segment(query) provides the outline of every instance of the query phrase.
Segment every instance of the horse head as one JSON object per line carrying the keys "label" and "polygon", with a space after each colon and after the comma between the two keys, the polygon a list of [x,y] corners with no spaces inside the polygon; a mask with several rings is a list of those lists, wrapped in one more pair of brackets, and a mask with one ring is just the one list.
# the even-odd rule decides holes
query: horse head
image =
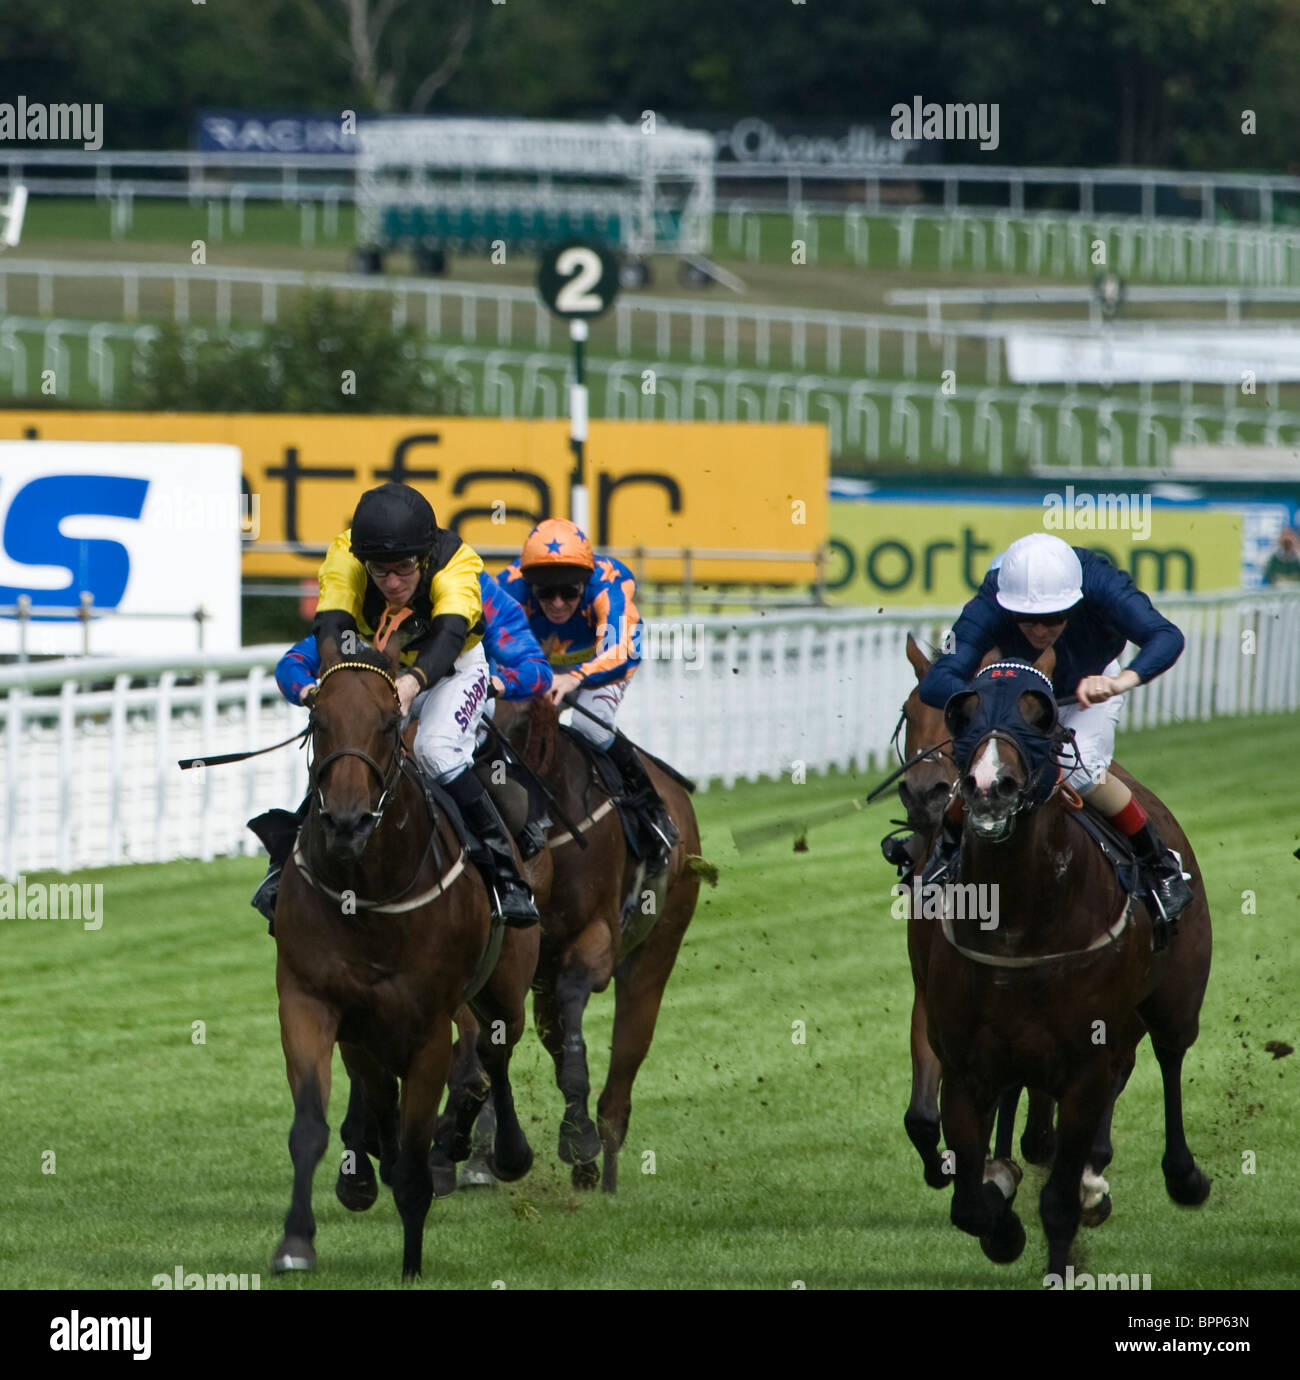
{"label": "horse head", "polygon": [[310,738],[313,757],[310,770],[311,787],[328,854],[342,861],[357,863],[391,800],[400,777],[402,720],[395,683],[401,669],[396,646],[390,655],[367,646],[343,656],[332,638],[324,640],[318,690],[311,705]]}
{"label": "horse head", "polygon": [[[959,773],[951,751],[946,745],[950,736],[943,710],[927,705],[919,695],[920,683],[931,668],[932,662],[909,633],[905,651],[918,680],[902,706],[903,745],[902,761],[909,762],[920,753],[930,753],[906,771],[897,789],[906,813],[908,826],[916,832],[930,835],[935,832],[950,801]],[[1000,651],[994,647],[983,659],[980,670],[1001,658]]]}
{"label": "horse head", "polygon": [[1032,666],[1019,662],[995,662],[981,669],[968,688],[950,697],[943,716],[953,742],[954,755],[960,775],[960,790],[972,831],[979,838],[998,842],[1012,835],[1018,815],[1035,811],[1050,796],[1057,782],[1058,715],[1051,683],[1055,654],[1049,647]]}

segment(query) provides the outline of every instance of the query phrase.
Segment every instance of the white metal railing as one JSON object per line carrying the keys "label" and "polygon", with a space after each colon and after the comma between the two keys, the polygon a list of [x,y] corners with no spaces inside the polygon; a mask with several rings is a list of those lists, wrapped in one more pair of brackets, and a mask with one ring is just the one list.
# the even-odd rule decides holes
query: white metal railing
{"label": "white metal railing", "polygon": [[[783,204],[792,208],[802,203],[808,190],[822,183],[823,191],[862,186],[862,204],[873,210],[882,210],[882,184],[938,184],[945,211],[957,211],[964,183],[1007,187],[1006,210],[1023,214],[1028,187],[1072,187],[1079,215],[1094,215],[1097,188],[1136,188],[1142,218],[1155,218],[1159,192],[1198,193],[1200,219],[1212,221],[1226,197],[1236,200],[1240,214],[1271,224],[1278,199],[1300,196],[1300,176],[1222,172],[1187,172],[1141,168],[1020,167],[985,164],[829,164],[747,161],[714,164],[714,177],[720,198],[727,183],[786,183]],[[352,154],[296,154],[177,151],[99,151],[14,148],[3,159],[12,181],[25,181],[35,190],[66,191],[72,183],[107,199],[126,187],[142,195],[184,195],[193,201],[239,188],[247,195],[272,194],[287,202],[319,195],[323,181],[351,201],[358,159]],[[66,171],[64,176],[44,177],[28,175],[33,170]]]}
{"label": "white metal railing", "polygon": [[[244,821],[267,807],[296,805],[306,787],[303,754],[290,748],[234,766],[180,773],[176,759],[265,746],[301,728],[305,715],[282,700],[270,673],[282,649],[262,646],[234,654],[53,663],[0,669],[0,858],[6,878],[29,871],[256,851]],[[937,644],[956,610],[874,612],[856,608],[649,621],[645,660],[619,718],[625,732],[703,784],[785,777],[797,768],[882,770],[889,765],[890,735],[915,678],[903,652],[908,631]],[[1172,671],[1125,697],[1121,727],[1136,729],[1229,715],[1293,712],[1300,707],[1300,592],[1158,597],[1159,606],[1186,634],[1186,651]]]}

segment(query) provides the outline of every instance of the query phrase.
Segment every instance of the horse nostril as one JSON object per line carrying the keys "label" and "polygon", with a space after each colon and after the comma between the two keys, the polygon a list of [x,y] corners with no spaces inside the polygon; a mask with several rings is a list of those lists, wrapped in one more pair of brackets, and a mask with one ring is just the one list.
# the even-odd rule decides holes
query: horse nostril
{"label": "horse nostril", "polygon": [[939,782],[932,786],[929,792],[929,798],[931,802],[937,804],[947,799],[950,793],[951,789],[950,785],[945,782]]}
{"label": "horse nostril", "polygon": [[912,791],[906,782],[905,780],[899,784],[898,791],[901,801],[905,807],[910,807],[915,803]]}
{"label": "horse nostril", "polygon": [[977,783],[973,773],[967,773],[962,782],[962,788],[965,793],[972,795],[976,793],[977,787]]}
{"label": "horse nostril", "polygon": [[1003,776],[998,779],[995,788],[997,795],[1003,800],[1009,799],[1015,795],[1018,787],[1014,779],[1007,776]]}

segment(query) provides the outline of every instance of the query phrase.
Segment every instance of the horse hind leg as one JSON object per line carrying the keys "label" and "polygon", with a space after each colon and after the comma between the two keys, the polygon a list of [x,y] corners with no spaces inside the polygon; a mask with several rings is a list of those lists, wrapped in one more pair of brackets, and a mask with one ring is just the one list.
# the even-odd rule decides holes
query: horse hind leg
{"label": "horse hind leg", "polygon": [[1153,1037],[1153,1046],[1161,1073],[1164,1096],[1165,1124],[1165,1150],[1161,1164],[1169,1197],[1179,1205],[1193,1207],[1201,1206],[1210,1195],[1211,1181],[1196,1164],[1185,1138],[1182,1110],[1181,1069],[1186,1049],[1169,1049],[1155,1045]]}
{"label": "horse hind leg", "polygon": [[[619,1152],[625,1142],[630,1120],[632,1087],[652,1043],[663,994],[672,971],[690,913],[688,909],[683,920],[667,912],[647,940],[615,972],[615,1006],[608,1076],[598,1102],[597,1117],[600,1137],[604,1152],[600,1183],[603,1191],[613,1195],[617,1190]],[[579,1166],[575,1166],[574,1186],[595,1187],[595,1176],[588,1171],[579,1182]],[[694,895],[689,902],[693,910]]]}
{"label": "horse hind leg", "polygon": [[343,1058],[349,1077],[349,1105],[341,1129],[344,1153],[335,1187],[336,1195],[345,1208],[354,1212],[367,1211],[378,1198],[378,1184],[368,1150],[378,1139],[377,1121],[369,1107],[362,1078],[357,1071],[357,1053],[343,1045]]}
{"label": "horse hind leg", "polygon": [[488,1097],[490,1085],[477,1051],[480,1028],[476,1020],[463,1008],[457,1013],[458,1039],[454,1053],[446,1108],[438,1120],[430,1161],[435,1197],[442,1198],[453,1194],[457,1186],[457,1165],[470,1157],[473,1126]]}
{"label": "horse hind leg", "polygon": [[[509,1073],[511,1055],[523,1031],[525,1020],[522,1003],[517,1012],[508,1017],[503,1014],[491,1023],[485,1022],[480,1038],[479,1055],[490,1081],[492,1110],[494,1114],[495,1130],[488,1166],[492,1176],[504,1182],[514,1182],[524,1177],[532,1167],[534,1155],[517,1115]],[[502,1035],[504,1039],[496,1040],[493,1035]]]}
{"label": "horse hind leg", "polygon": [[[577,956],[558,975],[555,993],[560,1019],[557,1071],[557,1084],[563,1096],[565,1108],[559,1135],[558,1155],[563,1162],[576,1166],[593,1164],[601,1153],[602,1143],[595,1124],[589,1115],[590,1081],[586,1046],[582,1029],[583,1016],[592,991],[608,980],[609,967],[605,966],[603,978],[582,956]],[[608,928],[600,923],[602,959],[610,959]],[[588,934],[597,926],[590,926]]]}
{"label": "horse hind leg", "polygon": [[1110,1187],[1103,1174],[1113,1157],[1111,1130],[1114,1108],[1133,1070],[1136,1051],[1135,1044],[1130,1049],[1118,1074],[1110,1097],[1093,1139],[1093,1143],[1082,1177],[1080,1195],[1082,1224],[1089,1227],[1099,1226],[1109,1217],[1113,1206],[1110,1194]]}
{"label": "horse hind leg", "polygon": [[1054,1106],[1052,1098],[1046,1093],[1031,1089],[1028,1094],[1028,1104],[1026,1125],[1020,1141],[1022,1155],[1026,1162],[1041,1167],[1050,1166],[1056,1151],[1056,1132],[1053,1124]]}

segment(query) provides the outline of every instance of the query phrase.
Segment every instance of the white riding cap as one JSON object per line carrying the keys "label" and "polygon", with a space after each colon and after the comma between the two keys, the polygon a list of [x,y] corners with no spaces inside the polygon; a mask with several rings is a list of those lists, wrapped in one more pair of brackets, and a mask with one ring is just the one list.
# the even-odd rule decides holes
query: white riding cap
{"label": "white riding cap", "polygon": [[998,604],[1011,612],[1035,614],[1063,612],[1082,600],[1082,566],[1073,549],[1060,538],[1042,532],[1030,534],[1012,543],[996,565],[999,571],[997,595]]}

